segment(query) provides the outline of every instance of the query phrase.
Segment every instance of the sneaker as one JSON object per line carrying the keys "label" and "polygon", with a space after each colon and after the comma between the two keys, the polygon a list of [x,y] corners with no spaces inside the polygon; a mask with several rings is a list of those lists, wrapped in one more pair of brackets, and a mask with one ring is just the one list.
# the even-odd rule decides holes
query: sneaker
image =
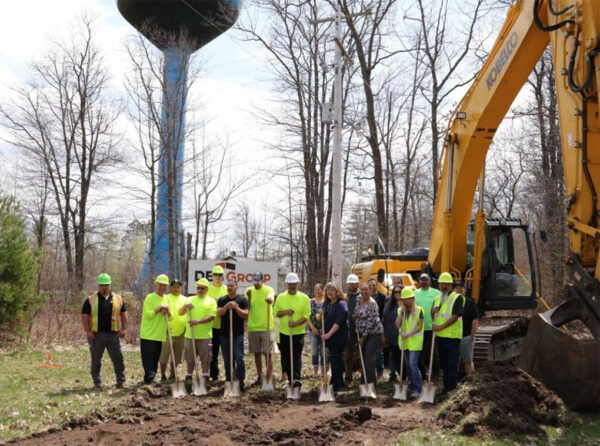
{"label": "sneaker", "polygon": [[262,381],[261,377],[258,377],[256,381],[252,384],[251,383],[251,387],[260,387],[262,385]]}
{"label": "sneaker", "polygon": [[416,399],[420,397],[420,392],[415,392],[417,391],[410,393],[410,397]]}

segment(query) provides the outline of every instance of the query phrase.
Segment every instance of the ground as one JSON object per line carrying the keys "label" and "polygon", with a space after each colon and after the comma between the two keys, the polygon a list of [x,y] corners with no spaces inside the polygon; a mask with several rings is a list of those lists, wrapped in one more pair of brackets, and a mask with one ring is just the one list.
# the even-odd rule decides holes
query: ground
{"label": "ground", "polygon": [[[252,389],[240,399],[222,400],[222,382],[211,389],[208,397],[189,396],[174,400],[165,389],[138,385],[142,375],[139,353],[134,346],[125,352],[130,388],[122,391],[111,388],[100,391],[91,389],[88,352],[84,349],[68,348],[53,348],[48,351],[18,351],[0,354],[0,393],[3,403],[0,407],[0,441],[13,441],[24,445],[102,444],[107,445],[202,444],[259,444],[316,445],[327,444],[368,445],[399,444],[530,444],[597,444],[600,434],[600,417],[598,413],[569,414],[571,425],[551,427],[536,423],[536,434],[515,436],[509,432],[500,433],[491,429],[476,429],[464,436],[438,412],[457,414],[456,404],[453,410],[442,404],[422,407],[417,402],[397,402],[390,398],[391,385],[380,382],[377,401],[361,401],[356,390],[345,391],[338,395],[335,403],[317,403],[316,379],[305,379],[301,401],[288,403],[283,396],[283,384],[279,384],[280,391],[269,396]],[[107,356],[104,361],[103,375],[105,383],[112,384],[114,379]],[[254,366],[247,356],[249,382],[255,378]],[[42,367],[48,364],[47,353],[51,353],[53,363],[61,368]],[[310,373],[309,361],[304,361],[306,374]]]}

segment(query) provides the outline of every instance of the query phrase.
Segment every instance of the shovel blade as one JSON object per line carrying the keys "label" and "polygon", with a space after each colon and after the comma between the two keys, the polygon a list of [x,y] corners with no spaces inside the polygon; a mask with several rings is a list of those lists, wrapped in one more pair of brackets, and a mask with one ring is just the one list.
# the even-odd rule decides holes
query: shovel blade
{"label": "shovel blade", "polygon": [[187,395],[187,392],[185,388],[185,384],[182,382],[179,382],[171,384],[170,388],[172,397],[175,398],[179,398],[183,397]]}
{"label": "shovel blade", "polygon": [[321,384],[320,386],[319,397],[319,402],[328,402],[335,401],[335,399],[332,386],[330,385]]}
{"label": "shovel blade", "polygon": [[406,401],[407,400],[407,396],[408,386],[405,384],[395,383],[394,386],[394,390],[393,399],[398,400]]}
{"label": "shovel blade", "polygon": [[196,396],[203,396],[208,394],[205,384],[204,379],[194,379],[192,383],[193,387],[193,394]]}
{"label": "shovel blade", "polygon": [[234,397],[239,397],[240,393],[239,388],[239,382],[237,381],[226,381],[225,383],[224,392],[224,396],[225,398]]}
{"label": "shovel blade", "polygon": [[372,383],[368,383],[370,384],[361,384],[359,385],[360,395],[361,398],[367,398],[376,399],[377,397],[375,390],[374,384]]}
{"label": "shovel blade", "polygon": [[298,400],[300,397],[300,389],[297,387],[286,387],[286,398],[289,399],[294,400]]}
{"label": "shovel blade", "polygon": [[266,378],[268,377],[262,377],[262,380],[261,391],[274,391],[275,389],[272,377]]}
{"label": "shovel blade", "polygon": [[432,384],[424,384],[419,399],[419,403],[425,403],[434,404],[435,400],[435,395],[436,387]]}

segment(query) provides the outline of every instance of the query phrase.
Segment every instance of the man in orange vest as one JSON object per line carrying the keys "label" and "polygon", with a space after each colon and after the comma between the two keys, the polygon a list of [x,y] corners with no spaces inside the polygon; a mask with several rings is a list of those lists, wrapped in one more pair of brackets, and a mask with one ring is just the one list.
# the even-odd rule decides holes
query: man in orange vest
{"label": "man in orange vest", "polygon": [[97,278],[98,291],[91,295],[84,301],[82,311],[82,322],[89,344],[91,356],[91,374],[95,388],[102,388],[101,372],[101,363],[105,348],[107,350],[111,359],[116,377],[116,388],[124,388],[125,379],[125,369],[120,341],[126,334],[128,319],[125,304],[121,295],[111,293],[111,278],[107,273],[102,273]]}

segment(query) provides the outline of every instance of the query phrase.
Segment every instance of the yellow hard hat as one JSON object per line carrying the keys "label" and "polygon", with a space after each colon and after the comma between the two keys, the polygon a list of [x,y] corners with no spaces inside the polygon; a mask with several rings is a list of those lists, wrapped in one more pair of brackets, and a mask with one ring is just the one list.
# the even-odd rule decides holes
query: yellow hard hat
{"label": "yellow hard hat", "polygon": [[219,265],[215,265],[212,270],[212,274],[224,274],[224,271],[223,267]]}
{"label": "yellow hard hat", "polygon": [[442,272],[444,273],[441,273],[438,279],[438,283],[442,283],[453,284],[454,281],[450,273],[446,272]]}
{"label": "yellow hard hat", "polygon": [[200,278],[196,283],[196,287],[200,287],[200,286],[204,287],[209,288],[210,284],[208,280],[205,278]]}
{"label": "yellow hard hat", "polygon": [[157,276],[155,280],[155,283],[160,284],[169,285],[169,281],[168,276],[164,274],[161,274]]}
{"label": "yellow hard hat", "polygon": [[414,298],[415,294],[413,289],[409,287],[404,287],[401,292],[401,299],[407,299]]}

